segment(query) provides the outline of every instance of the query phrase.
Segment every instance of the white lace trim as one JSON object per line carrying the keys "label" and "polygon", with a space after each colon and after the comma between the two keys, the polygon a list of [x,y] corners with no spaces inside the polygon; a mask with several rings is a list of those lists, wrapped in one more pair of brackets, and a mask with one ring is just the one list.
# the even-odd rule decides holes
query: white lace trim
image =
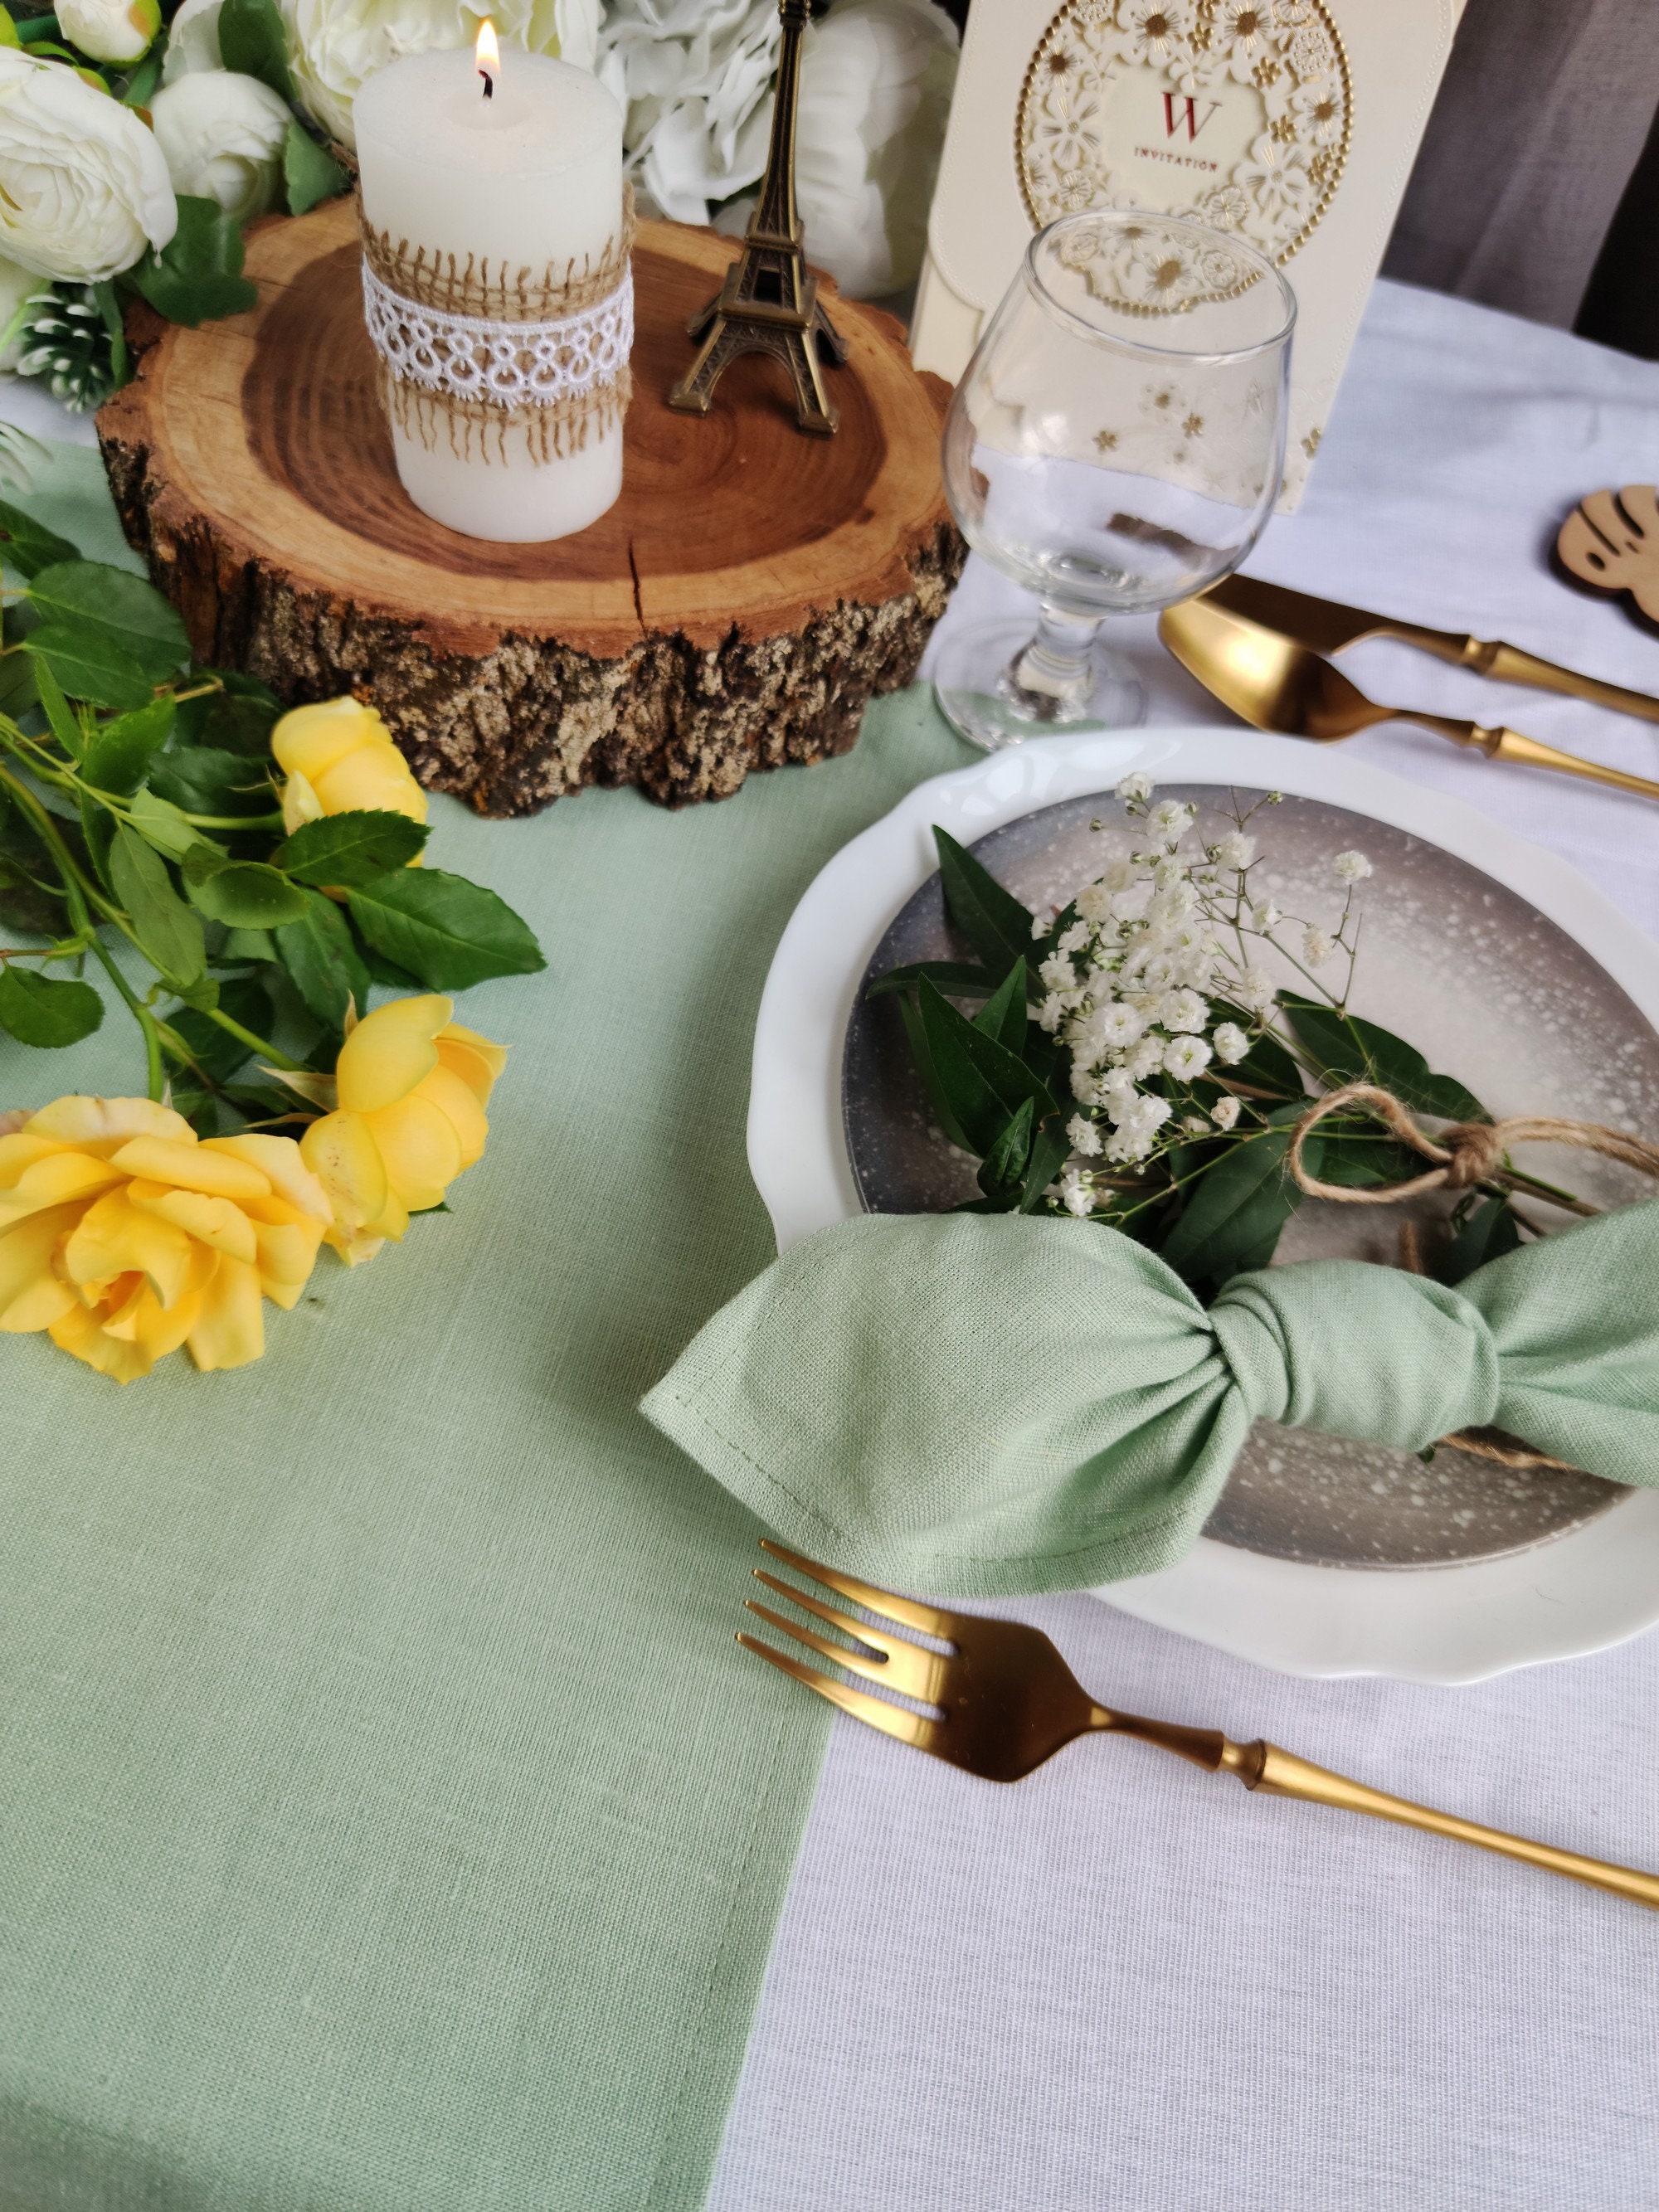
{"label": "white lace trim", "polygon": [[632,276],[629,271],[615,290],[583,312],[549,322],[511,322],[457,315],[420,305],[386,286],[365,260],[362,267],[365,317],[371,342],[396,379],[433,392],[509,410],[525,406],[545,407],[580,397],[617,380],[628,363],[634,335]]}

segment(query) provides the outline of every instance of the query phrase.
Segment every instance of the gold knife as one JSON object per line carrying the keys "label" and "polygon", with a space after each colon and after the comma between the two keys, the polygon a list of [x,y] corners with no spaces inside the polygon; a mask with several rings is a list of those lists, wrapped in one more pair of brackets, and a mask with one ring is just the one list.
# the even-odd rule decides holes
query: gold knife
{"label": "gold knife", "polygon": [[1386,638],[1401,641],[1486,677],[1574,696],[1650,721],[1659,722],[1659,700],[1567,669],[1510,645],[1436,629],[1377,615],[1235,574],[1223,580],[1206,595],[1228,611],[1287,636],[1317,653],[1329,655],[1364,639]]}

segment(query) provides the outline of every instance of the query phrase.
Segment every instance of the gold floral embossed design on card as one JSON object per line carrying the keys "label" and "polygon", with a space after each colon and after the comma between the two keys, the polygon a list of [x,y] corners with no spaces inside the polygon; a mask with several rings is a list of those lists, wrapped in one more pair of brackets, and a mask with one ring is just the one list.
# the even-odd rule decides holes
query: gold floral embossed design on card
{"label": "gold floral embossed design on card", "polygon": [[1337,191],[1348,151],[1352,112],[1351,75],[1339,33],[1322,0],[1068,0],[1044,32],[1027,72],[1018,112],[1016,158],[1024,203],[1035,228],[1088,208],[1141,209],[1184,216],[1245,240],[1277,263],[1291,258],[1311,234]]}

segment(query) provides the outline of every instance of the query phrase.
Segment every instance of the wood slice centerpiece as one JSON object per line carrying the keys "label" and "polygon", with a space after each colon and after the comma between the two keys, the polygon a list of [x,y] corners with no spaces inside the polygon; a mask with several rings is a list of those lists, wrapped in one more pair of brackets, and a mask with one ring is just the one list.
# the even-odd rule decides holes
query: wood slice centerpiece
{"label": "wood slice centerpiece", "polygon": [[352,205],[339,201],[301,218],[273,220],[250,235],[246,268],[260,296],[251,313],[187,331],[136,311],[138,374],[99,414],[100,441],[125,532],[185,619],[198,660],[258,676],[291,704],[353,691],[378,705],[424,785],[465,797],[487,815],[521,815],[587,785],[634,783],[671,806],[730,794],[752,769],[815,760],[849,750],[870,696],[908,683],[963,557],[942,497],[937,447],[948,387],[914,370],[892,319],[854,301],[835,305],[852,357],[834,379],[842,427],[831,440],[800,436],[787,385],[764,361],[737,363],[707,419],[672,412],[665,396],[691,356],[685,321],[718,289],[734,246],[712,231],[642,223],[635,255],[637,329],[623,496],[608,514],[580,535],[542,545],[495,544],[453,533],[415,508],[398,483],[362,312],[359,250]]}

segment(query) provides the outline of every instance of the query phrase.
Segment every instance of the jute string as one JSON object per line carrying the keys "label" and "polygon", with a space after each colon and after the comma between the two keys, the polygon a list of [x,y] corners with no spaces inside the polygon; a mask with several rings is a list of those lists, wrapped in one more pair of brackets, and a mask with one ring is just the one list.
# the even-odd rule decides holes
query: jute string
{"label": "jute string", "polygon": [[[1340,1087],[1319,1100],[1294,1127],[1287,1158],[1294,1181],[1305,1194],[1340,1204],[1394,1204],[1443,1188],[1460,1193],[1485,1184],[1516,1188],[1504,1164],[1510,1148],[1521,1143],[1551,1142],[1592,1152],[1659,1180],[1659,1148],[1633,1135],[1591,1122],[1553,1116],[1510,1116],[1492,1123],[1469,1122],[1451,1125],[1434,1135],[1425,1129],[1397,1097],[1379,1086],[1358,1082]],[[1327,1116],[1352,1109],[1362,1109],[1382,1121],[1403,1143],[1433,1164],[1424,1173],[1397,1184],[1369,1189],[1332,1184],[1310,1175],[1302,1157],[1308,1135]],[[1499,1430],[1459,1431],[1441,1442],[1515,1469],[1575,1470]],[[1424,1273],[1415,1232],[1407,1226],[1401,1235],[1402,1260],[1409,1272]],[[1584,1216],[1601,1210],[1564,1194],[1549,1200]]]}

